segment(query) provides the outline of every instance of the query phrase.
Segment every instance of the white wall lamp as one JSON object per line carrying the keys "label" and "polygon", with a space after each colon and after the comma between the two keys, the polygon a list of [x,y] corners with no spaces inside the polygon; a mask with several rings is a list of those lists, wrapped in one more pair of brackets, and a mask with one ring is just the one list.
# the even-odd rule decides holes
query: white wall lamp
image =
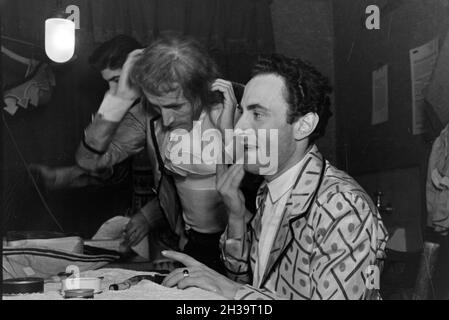
{"label": "white wall lamp", "polygon": [[74,5],[71,5],[66,8],[65,12],[58,12],[45,21],[45,48],[47,56],[53,61],[59,63],[64,63],[70,61],[74,55],[75,51],[75,30],[80,28],[80,10],[78,6]]}

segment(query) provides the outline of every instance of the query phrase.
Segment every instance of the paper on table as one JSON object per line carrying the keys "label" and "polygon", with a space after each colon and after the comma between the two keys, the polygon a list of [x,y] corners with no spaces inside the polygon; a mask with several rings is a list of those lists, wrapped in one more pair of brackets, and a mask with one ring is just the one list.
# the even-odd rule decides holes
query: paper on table
{"label": "paper on table", "polygon": [[389,114],[389,110],[388,99],[389,99],[388,92],[388,65],[384,65],[384,66],[377,70],[373,71],[372,80],[373,100],[372,121],[372,125],[383,123],[388,121]]}
{"label": "paper on table", "polygon": [[[94,241],[98,240],[98,241],[102,240],[106,241],[111,240],[116,240],[118,246],[116,251],[120,251],[119,247],[123,241],[123,233],[126,227],[130,220],[130,218],[121,216],[118,216],[111,219],[102,225],[98,231],[92,239]],[[149,250],[148,235],[142,241],[135,246],[130,248],[140,256],[146,259],[149,259]],[[91,243],[86,242],[84,243],[96,246],[94,242]]]}
{"label": "paper on table", "polygon": [[449,52],[449,32],[446,37],[437,61],[435,72],[433,74],[432,79],[425,93],[426,100],[430,103],[439,119],[444,126],[449,122]]}
{"label": "paper on table", "polygon": [[[197,288],[191,288],[184,290],[180,290],[176,288],[167,288],[150,281],[143,281],[127,290],[119,291],[109,291],[108,289],[111,284],[118,283],[139,275],[154,275],[154,273],[148,272],[135,271],[120,269],[101,269],[81,273],[81,277],[94,278],[103,277],[102,285],[103,293],[95,295],[95,300],[203,300],[226,300],[225,298],[215,293]],[[32,294],[3,297],[4,300],[62,300],[64,299],[59,291],[61,287],[61,283],[45,283],[45,294]]]}
{"label": "paper on table", "polygon": [[425,44],[410,51],[411,70],[412,90],[412,105],[413,127],[413,134],[416,135],[426,132],[425,111],[425,106],[424,91],[428,85],[433,72],[438,54],[438,39],[435,39]]}

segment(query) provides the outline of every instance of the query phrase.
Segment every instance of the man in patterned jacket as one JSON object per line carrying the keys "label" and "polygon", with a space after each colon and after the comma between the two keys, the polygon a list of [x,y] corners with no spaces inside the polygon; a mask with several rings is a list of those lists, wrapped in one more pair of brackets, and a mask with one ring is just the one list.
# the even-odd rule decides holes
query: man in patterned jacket
{"label": "man in patterned jacket", "polygon": [[[388,236],[379,214],[367,193],[347,174],[330,165],[319,152],[313,141],[323,135],[330,114],[329,107],[331,90],[326,79],[312,66],[298,59],[290,59],[280,55],[259,59],[254,70],[254,76],[247,85],[240,109],[241,115],[235,128],[259,130],[277,129],[278,165],[276,171],[264,175],[265,181],[259,190],[256,215],[251,217],[245,207],[244,197],[238,187],[246,171],[259,173],[262,165],[235,165],[228,168],[222,168],[217,176],[217,186],[227,206],[229,221],[221,242],[224,262],[233,281],[217,274],[188,256],[174,252],[163,252],[165,256],[184,263],[186,268],[176,270],[166,278],[164,284],[170,287],[186,288],[193,286],[216,292],[230,299],[371,299],[379,298],[374,274],[378,274]],[[256,147],[248,145],[245,151],[247,155],[262,147],[259,140]]]}

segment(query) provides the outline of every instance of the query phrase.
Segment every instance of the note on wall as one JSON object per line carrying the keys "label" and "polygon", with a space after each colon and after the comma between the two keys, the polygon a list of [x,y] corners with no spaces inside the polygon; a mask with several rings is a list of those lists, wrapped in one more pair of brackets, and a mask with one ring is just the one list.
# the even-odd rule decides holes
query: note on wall
{"label": "note on wall", "polygon": [[438,39],[434,39],[426,44],[417,48],[410,50],[411,69],[412,91],[412,102],[413,134],[416,135],[420,134],[426,131],[425,110],[426,103],[424,96],[424,91],[429,84],[436,62],[438,55]]}
{"label": "note on wall", "polygon": [[373,71],[372,80],[373,100],[372,109],[372,125],[380,124],[388,121],[389,112],[388,99],[388,65],[384,65],[384,66],[377,70]]}
{"label": "note on wall", "polygon": [[444,127],[449,121],[449,33],[448,33],[441,49],[431,81],[425,93],[425,97],[426,99],[432,107]]}

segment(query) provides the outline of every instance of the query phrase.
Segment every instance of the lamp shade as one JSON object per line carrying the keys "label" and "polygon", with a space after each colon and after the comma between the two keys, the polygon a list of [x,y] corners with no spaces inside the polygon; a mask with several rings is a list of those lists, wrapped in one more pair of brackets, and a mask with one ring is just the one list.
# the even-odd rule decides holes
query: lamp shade
{"label": "lamp shade", "polygon": [[47,56],[52,60],[58,63],[63,63],[69,61],[73,57],[75,49],[75,23],[71,20],[59,18],[51,18],[46,20],[45,25],[45,48]]}

